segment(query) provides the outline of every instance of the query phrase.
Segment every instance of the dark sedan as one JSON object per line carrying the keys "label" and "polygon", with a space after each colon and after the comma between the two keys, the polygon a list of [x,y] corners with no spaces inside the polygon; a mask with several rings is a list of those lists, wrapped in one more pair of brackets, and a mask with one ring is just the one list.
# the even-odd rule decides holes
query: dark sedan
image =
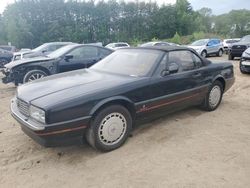
{"label": "dark sedan", "polygon": [[243,52],[240,62],[240,69],[241,73],[245,74],[246,73],[250,73],[250,48],[249,48]]}
{"label": "dark sedan", "polygon": [[28,135],[41,144],[47,146],[51,146],[75,140],[81,141],[85,136],[89,144],[95,148],[104,151],[109,151],[120,147],[128,137],[130,132],[137,122],[141,120],[145,121],[189,106],[198,105],[208,111],[214,111],[219,105],[223,95],[232,85],[234,81],[233,65],[230,63],[212,63],[206,59],[202,59],[194,50],[182,47],[175,47],[160,47],[121,49],[116,51],[99,62],[90,68],[56,75],[32,82],[18,87],[16,96],[11,103],[11,109],[13,117],[20,122],[23,131]]}
{"label": "dark sedan", "polygon": [[5,69],[2,71],[5,76],[2,80],[4,84],[5,83],[14,82],[16,86],[20,83],[24,83],[45,77],[46,76],[55,74],[89,67],[108,55],[114,51],[103,47],[93,45],[73,44],[62,47],[46,56],[42,56],[38,57],[24,59],[12,62],[5,65]]}

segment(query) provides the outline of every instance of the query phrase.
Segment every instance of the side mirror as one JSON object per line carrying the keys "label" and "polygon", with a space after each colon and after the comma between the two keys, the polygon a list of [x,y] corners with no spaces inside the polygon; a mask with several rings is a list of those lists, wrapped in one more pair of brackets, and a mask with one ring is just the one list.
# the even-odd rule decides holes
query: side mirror
{"label": "side mirror", "polygon": [[207,46],[212,46],[212,43],[208,42],[210,43],[207,43]]}
{"label": "side mirror", "polygon": [[47,51],[46,49],[41,52],[44,53],[48,51],[48,49]]}
{"label": "side mirror", "polygon": [[161,74],[163,76],[165,76],[173,73],[177,73],[179,69],[179,65],[175,63],[170,63],[170,66],[169,64],[168,69],[163,70]]}
{"label": "side mirror", "polygon": [[73,59],[73,55],[68,54],[67,55],[66,54],[64,58],[67,62],[69,59]]}
{"label": "side mirror", "polygon": [[170,73],[174,73],[178,72],[179,68],[179,65],[175,63],[171,63],[168,68],[168,69]]}

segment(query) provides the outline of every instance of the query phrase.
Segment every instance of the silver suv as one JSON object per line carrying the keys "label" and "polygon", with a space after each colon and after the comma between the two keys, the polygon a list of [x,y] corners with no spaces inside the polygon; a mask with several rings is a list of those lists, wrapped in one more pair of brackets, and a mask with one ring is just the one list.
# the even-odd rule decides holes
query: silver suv
{"label": "silver suv", "polygon": [[222,56],[223,54],[223,45],[220,39],[200,39],[202,40],[198,40],[192,43],[187,47],[189,47],[197,51],[201,56],[205,58],[206,57],[209,55],[216,54],[218,56]]}

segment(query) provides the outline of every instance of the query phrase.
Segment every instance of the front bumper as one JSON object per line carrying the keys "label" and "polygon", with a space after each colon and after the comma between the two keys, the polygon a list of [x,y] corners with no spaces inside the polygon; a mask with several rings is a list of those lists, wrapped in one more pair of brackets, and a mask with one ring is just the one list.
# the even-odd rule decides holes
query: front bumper
{"label": "front bumper", "polygon": [[245,72],[250,73],[250,58],[241,58],[240,63],[240,69]]}
{"label": "front bumper", "polygon": [[20,113],[16,104],[16,99],[14,98],[11,102],[11,113],[14,118],[20,123],[22,131],[34,140],[40,144],[46,147],[60,146],[65,145],[73,144],[82,143],[83,139],[83,136],[88,125],[91,119],[91,116],[87,116],[85,117],[67,121],[51,124],[47,124],[45,125],[37,122],[28,117],[27,117]]}
{"label": "front bumper", "polygon": [[233,57],[241,57],[243,53],[246,49],[245,48],[241,49],[233,49],[231,48],[229,52]]}
{"label": "front bumper", "polygon": [[5,77],[2,78],[2,82],[5,84],[9,83],[14,81],[14,79],[11,73],[10,72],[6,72],[3,68],[1,71],[2,73]]}

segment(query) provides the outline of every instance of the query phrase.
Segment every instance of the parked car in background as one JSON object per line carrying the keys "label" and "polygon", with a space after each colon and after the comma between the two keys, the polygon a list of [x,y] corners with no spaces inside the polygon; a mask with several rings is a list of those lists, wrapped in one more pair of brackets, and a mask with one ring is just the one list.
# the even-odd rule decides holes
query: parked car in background
{"label": "parked car in background", "polygon": [[12,52],[13,53],[17,51],[16,47],[14,46],[4,45],[0,45],[0,49],[1,49]]}
{"label": "parked car in background", "polygon": [[110,43],[104,47],[109,48],[114,50],[122,48],[130,47],[131,46],[127,43],[123,42],[120,42],[116,43]]}
{"label": "parked car in background", "polygon": [[23,51],[14,53],[13,58],[12,60],[14,61],[19,60],[25,58],[31,58],[40,56],[44,56],[66,45],[73,44],[72,42],[52,42],[50,43],[44,43],[43,45],[39,46],[36,48],[32,50]]}
{"label": "parked car in background", "polygon": [[235,43],[240,41],[240,38],[235,38],[233,39],[224,39],[223,41],[223,45],[224,51],[227,55],[228,53],[228,51],[231,50],[232,45]]}
{"label": "parked car in background", "polygon": [[244,51],[241,57],[240,64],[240,71],[243,73],[250,73],[250,46],[248,49]]}
{"label": "parked car in background", "polygon": [[102,42],[97,42],[93,43],[84,43],[82,44],[92,45],[101,46],[102,47],[103,46]]}
{"label": "parked car in background", "polygon": [[244,36],[240,41],[233,44],[231,49],[228,54],[228,58],[229,60],[233,60],[236,57],[241,57],[244,51],[249,47],[250,47],[250,35],[246,35],[248,36]]}
{"label": "parked car in background", "polygon": [[0,48],[0,68],[3,68],[4,66],[5,65],[11,61],[13,56],[13,53],[11,52]]}
{"label": "parked car in background", "polygon": [[158,41],[156,42],[148,42],[140,45],[140,47],[144,47],[159,46],[178,46],[178,44],[167,42]]}
{"label": "parked car in background", "polygon": [[214,54],[218,56],[222,56],[223,54],[223,45],[220,39],[202,39],[194,42],[189,45],[188,46],[188,47],[193,49],[197,51],[197,53],[201,55],[201,56],[205,58],[206,57],[209,55],[213,55]]}
{"label": "parked car in background", "polygon": [[208,60],[202,58],[193,50],[188,48],[171,46],[167,47],[133,48],[119,49],[93,66],[88,69],[74,71],[62,74],[55,75],[23,85],[17,88],[16,95],[11,103],[11,111],[13,116],[21,125],[22,130],[28,135],[39,143],[46,146],[52,146],[59,145],[66,142],[77,141],[82,142],[84,136],[92,147],[102,151],[108,151],[113,150],[121,146],[129,136],[137,121],[154,119],[171,112],[185,108],[189,106],[201,106],[204,110],[211,111],[215,110],[220,104],[224,93],[233,85],[234,81],[233,65],[230,63],[212,63]]}
{"label": "parked car in background", "polygon": [[2,71],[5,76],[2,80],[4,84],[5,83],[14,82],[16,86],[20,83],[24,83],[38,79],[50,75],[70,71],[78,69],[87,68],[94,64],[114,51],[106,48],[93,45],[73,44],[63,47],[53,52],[46,56],[42,56],[31,58],[24,59],[16,61],[13,61],[5,65],[5,67]]}

